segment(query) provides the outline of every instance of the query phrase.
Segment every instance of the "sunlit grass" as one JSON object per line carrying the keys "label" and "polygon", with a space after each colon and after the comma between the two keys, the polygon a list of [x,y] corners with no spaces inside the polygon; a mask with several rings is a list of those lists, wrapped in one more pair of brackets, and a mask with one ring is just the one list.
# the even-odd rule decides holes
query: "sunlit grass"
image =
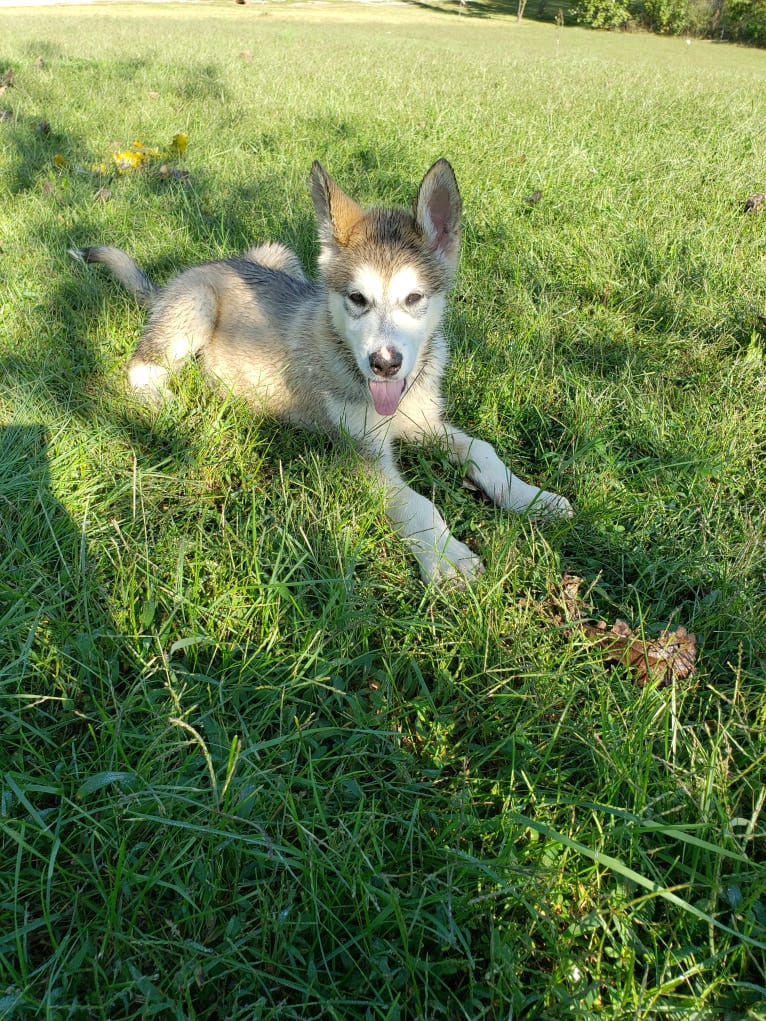
{"label": "sunlit grass", "polygon": [[[0,766],[0,1016],[61,1018],[756,1018],[764,1016],[764,664],[766,660],[763,329],[753,311],[766,309],[765,214],[744,215],[746,195],[765,188],[761,151],[766,53],[680,40],[590,34],[577,29],[405,7],[165,4],[3,12],[0,63],[16,73],[0,104],[0,413]],[[349,450],[257,419],[245,407],[210,396],[193,369],[180,382],[178,399],[154,419],[125,398],[121,373],[144,316],[105,274],[71,265],[68,246],[100,242],[126,246],[159,281],[179,267],[280,237],[312,265],[317,250],[306,176],[315,157],[361,202],[409,202],[425,169],[442,154],[454,163],[465,206],[464,256],[447,323],[454,353],[446,390],[453,420],[493,442],[518,473],[570,497],[576,519],[544,530],[479,502],[436,451],[405,452],[405,472],[482,556],[488,572],[473,590],[428,594]],[[565,570],[585,577],[598,615],[651,637],[682,623],[699,638],[697,672],[683,684],[645,686],[540,609]],[[163,153],[138,172],[118,173],[112,157],[140,143]],[[179,131],[189,137],[185,154],[168,150]]]}

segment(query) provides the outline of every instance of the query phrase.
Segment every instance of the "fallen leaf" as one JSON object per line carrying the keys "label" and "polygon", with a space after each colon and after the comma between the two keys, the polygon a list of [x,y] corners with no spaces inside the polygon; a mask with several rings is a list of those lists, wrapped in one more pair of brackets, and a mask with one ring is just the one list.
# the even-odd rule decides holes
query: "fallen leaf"
{"label": "fallen leaf", "polygon": [[142,152],[135,149],[131,149],[120,152],[112,153],[112,159],[116,168],[119,173],[126,173],[143,169],[147,161],[146,155]]}
{"label": "fallen leaf", "polygon": [[[134,141],[131,147],[124,150],[112,152],[111,159],[114,167],[119,174],[141,172],[155,166],[155,161],[168,157],[180,157],[185,153],[188,143],[188,136],[182,131],[173,136],[168,150],[163,152],[159,147],[147,145],[139,140]],[[185,171],[176,171],[170,168],[167,163],[163,163],[158,171],[160,176],[186,178],[189,174]],[[106,165],[102,163],[92,168],[92,172],[104,175],[108,172]]]}
{"label": "fallen leaf", "polygon": [[171,141],[170,150],[172,154],[182,156],[185,154],[188,144],[188,137],[186,133],[182,132],[178,132],[173,137]]}
{"label": "fallen leaf", "polygon": [[588,619],[592,608],[579,593],[584,580],[576,575],[564,574],[561,581],[561,592],[559,598],[549,597],[541,604],[546,616],[567,633],[577,631],[603,650],[605,658],[627,667],[640,685],[652,680],[662,686],[691,677],[694,672],[697,652],[696,637],[681,625],[674,630],[664,629],[656,639],[650,640],[637,635],[625,621],[617,620],[611,628],[603,620],[595,623]]}
{"label": "fallen leaf", "polygon": [[181,169],[170,167],[166,164],[162,164],[157,170],[157,175],[162,179],[189,180],[191,176],[189,171]]}
{"label": "fallen leaf", "polygon": [[655,681],[662,687],[675,681],[685,679],[693,674],[696,657],[696,636],[680,626],[673,631],[665,629],[656,640],[649,641],[636,635],[625,621],[617,620],[611,629],[607,630],[605,622],[594,625],[582,621],[577,624],[586,636],[594,640],[602,649],[607,659],[628,667],[634,674],[638,683],[642,685],[648,681]]}
{"label": "fallen leaf", "polygon": [[131,148],[135,152],[143,154],[147,158],[152,158],[160,155],[160,150],[156,147],[146,145],[139,140],[135,140]]}

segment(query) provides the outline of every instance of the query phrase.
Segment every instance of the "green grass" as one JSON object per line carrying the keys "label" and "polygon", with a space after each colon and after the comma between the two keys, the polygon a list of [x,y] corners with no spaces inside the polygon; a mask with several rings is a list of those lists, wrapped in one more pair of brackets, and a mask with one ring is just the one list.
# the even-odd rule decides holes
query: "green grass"
{"label": "green grass", "polygon": [[[766,307],[766,214],[743,214],[746,195],[765,188],[766,53],[694,42],[622,36],[408,7],[173,5],[3,11],[0,64],[16,73],[0,104],[0,466],[0,1016],[5,1018],[352,1019],[766,1018],[764,767],[766,629],[764,332],[752,310]],[[193,371],[182,379],[179,400],[153,420],[125,399],[121,372],[144,317],[106,275],[70,264],[67,246],[101,242],[126,246],[154,276],[276,236],[296,246],[309,265],[317,254],[306,177],[314,157],[362,201],[409,202],[424,170],[441,154],[453,161],[465,201],[464,255],[448,323],[454,353],[447,388],[452,419],[492,442],[519,474],[569,496],[578,509],[574,522],[543,529],[478,502],[435,451],[405,453],[406,473],[483,557],[488,571],[475,588],[446,596],[425,592],[349,451],[255,418],[246,408],[211,397]],[[578,637],[554,628],[539,606],[566,570],[586,577],[599,615],[653,637],[672,620],[697,633],[700,650],[695,676],[669,687],[643,686]],[[190,136],[187,153],[170,161],[189,181],[92,171],[137,140],[164,149],[179,130]]]}

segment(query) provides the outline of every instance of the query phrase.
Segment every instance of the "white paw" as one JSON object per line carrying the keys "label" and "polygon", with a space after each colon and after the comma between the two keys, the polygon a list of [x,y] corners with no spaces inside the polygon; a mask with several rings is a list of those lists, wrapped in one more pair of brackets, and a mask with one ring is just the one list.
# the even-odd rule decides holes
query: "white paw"
{"label": "white paw", "polygon": [[464,544],[450,537],[443,549],[427,553],[421,552],[418,556],[422,579],[426,584],[439,586],[453,584],[461,586],[474,581],[484,572],[484,566],[479,558]]}
{"label": "white paw", "polygon": [[167,370],[157,365],[133,360],[129,367],[128,376],[129,386],[134,396],[142,403],[149,407],[156,408],[173,398],[172,392],[165,382],[168,375]]}
{"label": "white paw", "polygon": [[534,518],[551,520],[556,519],[566,519],[574,517],[574,509],[568,500],[564,497],[554,493],[540,490],[537,496],[529,507],[529,515]]}
{"label": "white paw", "polygon": [[487,444],[474,441],[471,450],[474,459],[468,466],[468,477],[476,485],[499,507],[517,513],[527,513],[534,518],[568,518],[573,516],[573,509],[567,499],[554,493],[544,491],[523,481],[512,473],[499,459],[492,448]]}

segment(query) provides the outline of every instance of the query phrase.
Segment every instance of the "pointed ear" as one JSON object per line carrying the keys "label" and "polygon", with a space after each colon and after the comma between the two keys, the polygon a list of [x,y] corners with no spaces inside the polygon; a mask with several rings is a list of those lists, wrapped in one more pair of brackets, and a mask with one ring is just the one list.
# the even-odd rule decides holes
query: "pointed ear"
{"label": "pointed ear", "polygon": [[416,220],[431,246],[432,250],[441,255],[453,269],[456,267],[459,253],[461,214],[461,199],[453,169],[446,159],[440,159],[427,171],[420,185],[416,205]]}
{"label": "pointed ear", "polygon": [[347,244],[352,229],[364,215],[362,208],[340,189],[327,174],[317,160],[313,162],[310,178],[310,187],[319,223],[320,240],[324,245],[334,241],[341,245]]}

